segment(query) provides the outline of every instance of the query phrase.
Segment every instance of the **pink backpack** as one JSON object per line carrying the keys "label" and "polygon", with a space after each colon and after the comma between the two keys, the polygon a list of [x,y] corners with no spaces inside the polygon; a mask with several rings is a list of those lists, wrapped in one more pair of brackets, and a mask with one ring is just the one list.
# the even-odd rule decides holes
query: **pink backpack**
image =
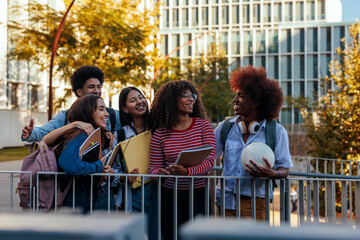
{"label": "pink backpack", "polygon": [[[30,190],[32,193],[32,198],[38,194],[38,206],[39,210],[48,211],[53,208],[55,203],[54,199],[55,195],[55,175],[49,174],[39,174],[39,187],[38,191],[31,191],[36,188],[37,172],[58,172],[57,160],[54,152],[58,145],[52,148],[47,146],[45,142],[42,141],[33,143],[30,148],[30,155],[24,159],[21,169],[21,171],[32,171],[32,186],[30,186],[30,174],[22,173],[20,179],[17,190],[20,198],[20,206],[24,209],[29,209],[31,205],[33,208],[33,201],[30,197]],[[60,190],[60,184],[58,179],[57,190],[57,207],[61,207],[71,184],[70,180],[64,190]],[[36,151],[33,151],[35,147]],[[36,198],[35,199],[35,205],[36,203]]]}

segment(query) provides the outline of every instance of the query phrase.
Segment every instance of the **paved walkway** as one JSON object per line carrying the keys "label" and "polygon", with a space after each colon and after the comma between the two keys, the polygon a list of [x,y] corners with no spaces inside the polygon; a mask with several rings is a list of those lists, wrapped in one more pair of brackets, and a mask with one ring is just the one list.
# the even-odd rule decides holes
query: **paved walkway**
{"label": "paved walkway", "polygon": [[[19,207],[19,198],[18,194],[15,193],[17,185],[18,184],[20,175],[18,174],[14,174],[13,177],[12,186],[13,184],[13,188],[11,191],[11,181],[10,174],[6,173],[1,173],[0,176],[0,211],[10,211],[11,209],[11,196],[12,194],[13,202],[13,206],[12,206],[14,211],[22,211]],[[20,171],[21,169],[22,160],[17,161],[0,162],[0,171]]]}

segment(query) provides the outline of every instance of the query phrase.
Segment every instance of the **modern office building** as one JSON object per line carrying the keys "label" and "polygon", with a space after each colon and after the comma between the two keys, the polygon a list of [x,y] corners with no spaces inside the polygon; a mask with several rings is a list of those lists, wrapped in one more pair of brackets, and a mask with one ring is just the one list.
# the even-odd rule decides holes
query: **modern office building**
{"label": "modern office building", "polygon": [[[215,42],[225,50],[230,66],[229,72],[240,66],[252,65],[257,66],[263,66],[266,70],[269,77],[279,81],[285,96],[297,97],[302,96],[313,97],[313,93],[318,91],[320,79],[328,74],[328,64],[335,55],[335,49],[341,46],[341,38],[348,35],[348,27],[351,23],[342,23],[342,5],[340,0],[164,0],[161,10],[160,25],[161,51],[164,56],[168,54],[177,47],[193,39],[191,44],[181,47],[179,51],[173,53],[170,57],[178,57],[182,60],[194,59],[207,52],[210,45]],[[298,124],[302,122],[301,114],[298,109],[290,108],[284,104],[279,121],[283,124]],[[198,37],[204,33],[203,37]]]}

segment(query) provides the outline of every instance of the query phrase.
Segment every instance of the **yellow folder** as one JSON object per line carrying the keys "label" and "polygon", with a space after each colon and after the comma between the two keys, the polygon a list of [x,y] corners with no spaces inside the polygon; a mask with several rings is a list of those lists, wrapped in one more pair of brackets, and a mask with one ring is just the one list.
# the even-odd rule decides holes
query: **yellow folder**
{"label": "yellow folder", "polygon": [[[150,130],[130,138],[121,142],[120,143],[121,150],[123,154],[127,171],[130,172],[135,168],[139,168],[139,174],[147,174],[149,166],[150,158],[150,143],[152,135]],[[136,188],[141,186],[141,177],[137,177],[136,181],[132,184],[132,188]],[[145,183],[149,182],[152,179],[148,178],[144,178]]]}

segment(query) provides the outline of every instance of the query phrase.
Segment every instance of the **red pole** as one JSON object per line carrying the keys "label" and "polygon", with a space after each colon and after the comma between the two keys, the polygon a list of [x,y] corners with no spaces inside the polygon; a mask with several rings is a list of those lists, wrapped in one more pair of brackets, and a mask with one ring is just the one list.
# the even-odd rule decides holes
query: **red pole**
{"label": "red pole", "polygon": [[65,20],[71,8],[75,1],[76,0],[73,0],[70,4],[62,19],[60,24],[57,30],[54,40],[52,48],[52,52],[50,65],[49,80],[49,99],[48,120],[51,120],[52,118],[52,102],[53,104],[52,95],[52,76],[54,59],[57,47],[58,42],[60,37],[61,32],[65,22]]}

